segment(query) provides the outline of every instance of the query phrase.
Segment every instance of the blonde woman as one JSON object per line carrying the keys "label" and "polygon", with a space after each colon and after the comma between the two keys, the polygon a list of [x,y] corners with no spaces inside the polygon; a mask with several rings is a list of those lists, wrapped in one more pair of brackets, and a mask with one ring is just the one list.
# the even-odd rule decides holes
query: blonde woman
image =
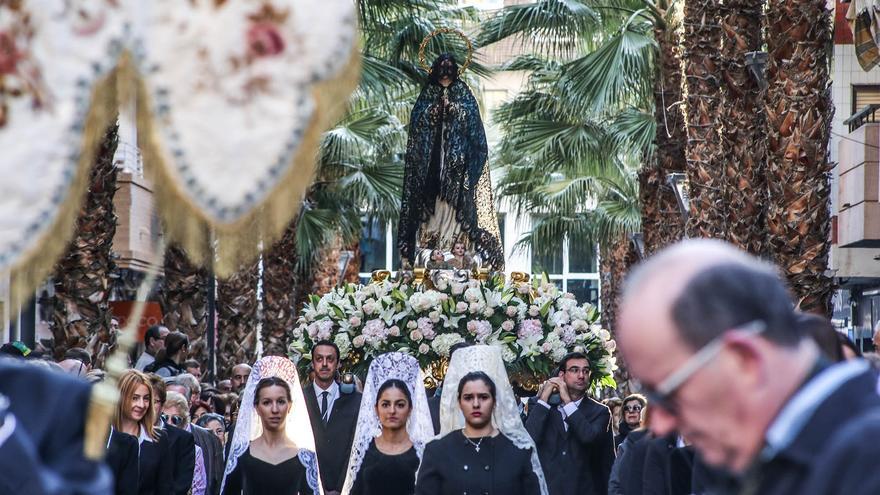
{"label": "blonde woman", "polygon": [[138,495],[164,495],[172,492],[172,483],[173,457],[170,450],[170,445],[164,433],[156,427],[156,412],[153,406],[153,392],[149,379],[144,373],[134,370],[129,370],[119,379],[118,386],[120,396],[112,429],[135,436],[138,440],[139,445],[138,464],[139,468],[138,485]]}

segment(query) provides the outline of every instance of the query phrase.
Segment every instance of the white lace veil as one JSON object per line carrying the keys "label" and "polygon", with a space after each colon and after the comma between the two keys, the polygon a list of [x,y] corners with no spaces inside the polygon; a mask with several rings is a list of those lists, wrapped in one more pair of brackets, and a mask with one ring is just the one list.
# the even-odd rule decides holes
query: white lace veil
{"label": "white lace veil", "polygon": [[315,449],[315,441],[307,408],[295,365],[288,359],[278,356],[269,356],[261,359],[255,363],[246,384],[241,400],[241,404],[221,487],[222,494],[227,478],[237,465],[239,458],[249,447],[250,442],[260,437],[263,431],[261,421],[254,408],[255,389],[261,379],[274,376],[283,379],[290,388],[292,401],[285,427],[286,436],[299,448],[298,458],[306,470],[307,482],[316,495],[323,493],[321,486]]}
{"label": "white lace veil", "polygon": [[379,387],[390,379],[398,379],[404,382],[409,389],[413,404],[407,424],[407,431],[420,460],[426,443],[435,437],[424,386],[424,379],[417,360],[411,356],[400,352],[390,352],[376,357],[370,365],[364,386],[358,419],[351,451],[346,479],[341,494],[348,495],[351,490],[371,441],[381,433],[381,426],[375,408]]}
{"label": "white lace veil", "polygon": [[492,419],[493,426],[497,429],[517,447],[523,449],[531,449],[531,463],[541,488],[541,495],[548,495],[547,485],[540,463],[535,444],[522,422],[519,411],[516,397],[510,384],[499,347],[490,345],[476,345],[455,350],[443,382],[440,409],[440,437],[465,427],[465,419],[458,402],[458,386],[461,379],[470,372],[481,371],[487,374],[496,385],[496,399]]}

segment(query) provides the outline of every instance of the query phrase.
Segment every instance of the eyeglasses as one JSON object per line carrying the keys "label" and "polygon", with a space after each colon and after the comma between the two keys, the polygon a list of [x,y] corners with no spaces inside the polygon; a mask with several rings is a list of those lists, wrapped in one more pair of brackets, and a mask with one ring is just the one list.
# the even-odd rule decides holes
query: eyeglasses
{"label": "eyeglasses", "polygon": [[758,335],[766,330],[766,323],[761,320],[754,320],[727,330],[718,335],[688,359],[677,369],[670,374],[655,387],[646,387],[644,393],[648,398],[650,404],[656,405],[671,413],[676,411],[673,396],[693,375],[711,362],[724,348],[724,342],[723,338],[728,332],[739,331],[748,336]]}
{"label": "eyeglasses", "polygon": [[628,406],[624,407],[624,411],[627,412],[641,412],[643,408],[642,407],[641,405],[636,405],[634,406]]}
{"label": "eyeglasses", "polygon": [[590,369],[588,368],[571,367],[565,370],[565,371],[572,374],[580,374],[587,375],[590,373]]}

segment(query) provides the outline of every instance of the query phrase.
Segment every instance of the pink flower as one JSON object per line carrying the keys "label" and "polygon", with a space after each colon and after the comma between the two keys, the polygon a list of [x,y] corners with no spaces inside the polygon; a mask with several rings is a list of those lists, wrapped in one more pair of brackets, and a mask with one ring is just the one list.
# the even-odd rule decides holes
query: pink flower
{"label": "pink flower", "polygon": [[415,342],[419,342],[423,339],[423,335],[421,332],[417,330],[413,330],[409,335],[410,340],[411,340]]}
{"label": "pink flower", "polygon": [[430,351],[430,347],[428,345],[423,343],[419,346],[418,350],[420,354],[426,354]]}
{"label": "pink flower", "polygon": [[395,337],[399,337],[401,334],[399,327],[395,325],[390,328],[388,332],[390,336]]}
{"label": "pink flower", "polygon": [[366,338],[362,335],[359,335],[354,338],[352,342],[353,344],[356,348],[360,348],[364,346]]}
{"label": "pink flower", "polygon": [[531,337],[537,337],[543,335],[543,329],[542,325],[540,321],[535,319],[529,319],[523,321],[520,326],[518,333],[518,337],[521,339],[527,339]]}
{"label": "pink flower", "polygon": [[552,346],[548,343],[544,343],[541,347],[542,352],[547,353],[548,353],[552,350]]}
{"label": "pink flower", "polygon": [[518,312],[517,307],[515,306],[508,306],[506,309],[506,313],[508,317],[514,317]]}
{"label": "pink flower", "polygon": [[513,321],[508,319],[503,322],[501,326],[502,330],[509,332],[513,330],[515,326],[514,322]]}
{"label": "pink flower", "polygon": [[278,55],[284,51],[285,43],[283,38],[275,24],[267,22],[257,22],[251,26],[247,33],[247,40],[249,53],[255,57],[265,57]]}
{"label": "pink flower", "polygon": [[469,306],[468,303],[461,301],[456,304],[456,308],[455,308],[457,313],[461,313],[466,312]]}
{"label": "pink flower", "polygon": [[349,320],[350,325],[353,327],[357,327],[361,325],[361,320],[360,318],[356,316],[352,316]]}

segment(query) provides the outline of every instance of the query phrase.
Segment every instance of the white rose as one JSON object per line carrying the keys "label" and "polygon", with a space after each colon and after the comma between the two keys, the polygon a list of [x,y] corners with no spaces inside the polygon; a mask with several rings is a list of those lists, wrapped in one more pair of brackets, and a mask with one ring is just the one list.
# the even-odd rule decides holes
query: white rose
{"label": "white rose", "polygon": [[468,310],[468,303],[461,301],[456,304],[456,308],[455,309],[457,313],[462,313]]}
{"label": "white rose", "polygon": [[393,337],[398,337],[401,335],[399,327],[395,325],[396,326],[392,326],[389,330],[389,334]]}
{"label": "white rose", "polygon": [[494,315],[494,309],[490,308],[487,308],[483,311],[483,315],[488,318]]}
{"label": "white rose", "polygon": [[349,322],[352,327],[356,327],[360,326],[361,322],[360,318],[356,316],[352,316],[349,320]]}
{"label": "white rose", "polygon": [[440,313],[437,311],[431,311],[428,316],[433,323],[435,323],[439,322],[440,318]]}
{"label": "white rose", "polygon": [[407,328],[410,329],[414,329],[418,327],[418,325],[416,321],[414,320],[409,320],[407,323]]}
{"label": "white rose", "polygon": [[530,316],[535,317],[539,315],[540,313],[540,309],[537,305],[533,305],[529,307],[528,312]]}
{"label": "white rose", "polygon": [[410,332],[409,337],[412,341],[418,342],[422,340],[423,336],[421,332],[417,330],[414,330]]}
{"label": "white rose", "polygon": [[420,344],[418,351],[420,354],[428,354],[430,350],[430,347],[426,344],[422,343],[424,344]]}
{"label": "white rose", "polygon": [[362,348],[364,345],[366,340],[365,336],[361,335],[359,335],[354,338],[352,344],[353,342],[354,347],[358,348]]}

